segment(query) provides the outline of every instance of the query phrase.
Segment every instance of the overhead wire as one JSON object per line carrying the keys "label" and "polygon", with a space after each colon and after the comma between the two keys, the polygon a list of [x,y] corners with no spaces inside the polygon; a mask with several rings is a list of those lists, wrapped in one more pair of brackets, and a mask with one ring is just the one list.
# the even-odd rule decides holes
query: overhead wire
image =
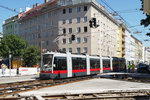
{"label": "overhead wire", "polygon": [[117,13],[117,14],[124,22],[130,26],[130,24],[119,14],[108,4],[105,0],[100,0],[108,7],[115,13]]}
{"label": "overhead wire", "polygon": [[1,5],[0,6],[0,7],[8,10],[16,13],[18,14],[20,13],[15,10],[17,9],[12,9],[8,7]]}
{"label": "overhead wire", "polygon": [[138,8],[134,9],[130,9],[126,10],[115,11],[118,13],[130,13],[135,12],[139,12],[141,10]]}
{"label": "overhead wire", "polygon": [[[133,9],[135,10],[130,11],[132,10],[128,11],[130,10],[119,11],[115,11],[105,0],[101,0],[108,8],[109,6],[109,10],[110,8],[115,14],[116,12],[117,16],[119,16],[121,19],[122,20],[128,25],[129,25],[128,28],[133,28],[137,30],[139,29],[134,28],[142,25],[136,25],[132,26],[118,13],[123,13],[136,12],[136,10],[138,11],[137,12],[141,11],[138,9]],[[140,39],[142,41],[144,41],[144,39],[147,39],[147,36],[144,35],[146,34],[142,35],[139,37],[137,38]],[[143,29],[145,31],[148,29]],[[140,33],[145,33],[143,31]],[[140,34],[135,34],[138,35]]]}

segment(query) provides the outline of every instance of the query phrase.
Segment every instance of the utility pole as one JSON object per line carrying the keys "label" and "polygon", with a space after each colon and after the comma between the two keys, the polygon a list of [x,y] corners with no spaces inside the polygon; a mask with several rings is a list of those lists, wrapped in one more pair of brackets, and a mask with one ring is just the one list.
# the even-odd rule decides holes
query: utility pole
{"label": "utility pole", "polygon": [[9,53],[9,73],[11,77],[11,58],[12,56],[10,50]]}

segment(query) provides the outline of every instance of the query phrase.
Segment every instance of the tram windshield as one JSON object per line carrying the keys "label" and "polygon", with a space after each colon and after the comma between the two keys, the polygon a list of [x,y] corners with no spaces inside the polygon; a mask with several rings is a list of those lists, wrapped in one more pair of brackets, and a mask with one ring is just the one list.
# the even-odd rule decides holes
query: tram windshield
{"label": "tram windshield", "polygon": [[52,63],[53,55],[51,54],[45,54],[47,55],[43,55],[43,67],[47,67],[51,68],[52,67]]}

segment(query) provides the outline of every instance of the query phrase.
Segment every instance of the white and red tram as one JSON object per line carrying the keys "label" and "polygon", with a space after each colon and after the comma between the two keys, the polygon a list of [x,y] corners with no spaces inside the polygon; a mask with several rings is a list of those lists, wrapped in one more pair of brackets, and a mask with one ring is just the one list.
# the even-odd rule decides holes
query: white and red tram
{"label": "white and red tram", "polygon": [[98,56],[80,55],[68,53],[60,53],[52,52],[48,52],[43,55],[43,66],[41,68],[40,75],[40,79],[54,79],[71,77],[82,76],[95,74],[99,74],[101,71],[104,72],[108,72],[113,71],[113,69],[115,68],[111,67],[113,59],[112,60],[108,57],[103,57],[101,58]]}

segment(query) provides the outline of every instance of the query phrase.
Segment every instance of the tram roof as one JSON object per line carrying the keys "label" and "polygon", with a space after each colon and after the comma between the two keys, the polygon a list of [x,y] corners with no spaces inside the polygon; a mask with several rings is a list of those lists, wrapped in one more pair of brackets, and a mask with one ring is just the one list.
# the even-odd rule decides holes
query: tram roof
{"label": "tram roof", "polygon": [[[49,54],[54,54],[56,56],[65,56],[70,55],[72,57],[80,57],[84,58],[89,54],[84,55],[86,54],[72,54],[68,52],[67,53],[53,52],[48,52],[44,53],[44,55]],[[95,55],[89,55],[90,58],[99,58],[101,56]],[[109,57],[101,57],[104,59],[109,59]]]}

